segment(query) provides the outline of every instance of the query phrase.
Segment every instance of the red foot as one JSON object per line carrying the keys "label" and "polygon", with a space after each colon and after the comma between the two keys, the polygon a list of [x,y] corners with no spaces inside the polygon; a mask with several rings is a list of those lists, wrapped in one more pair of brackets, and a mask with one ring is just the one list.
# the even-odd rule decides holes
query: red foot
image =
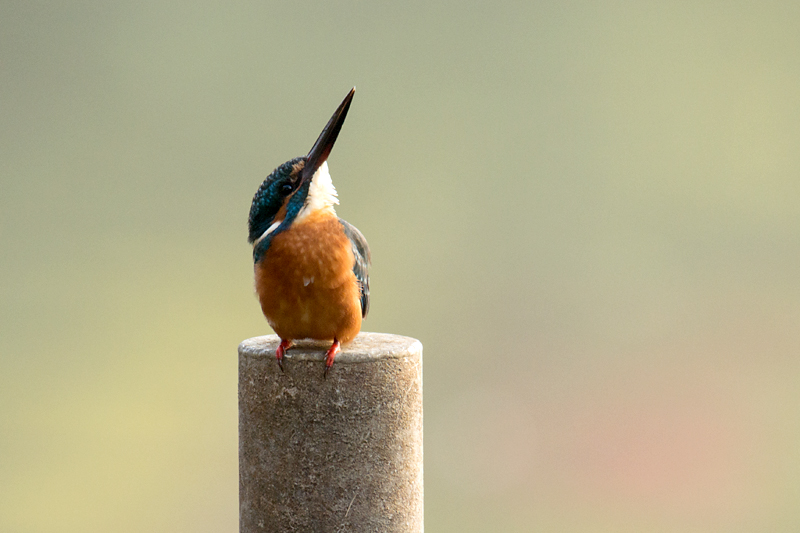
{"label": "red foot", "polygon": [[340,350],[340,344],[338,339],[334,338],[334,342],[327,352],[326,363],[326,367],[324,373],[324,378],[327,378],[329,371],[333,364],[335,357]]}
{"label": "red foot", "polygon": [[286,340],[282,339],[281,342],[276,351],[276,355],[277,361],[282,372],[284,371],[283,364],[283,360],[286,352],[292,345],[292,340]]}

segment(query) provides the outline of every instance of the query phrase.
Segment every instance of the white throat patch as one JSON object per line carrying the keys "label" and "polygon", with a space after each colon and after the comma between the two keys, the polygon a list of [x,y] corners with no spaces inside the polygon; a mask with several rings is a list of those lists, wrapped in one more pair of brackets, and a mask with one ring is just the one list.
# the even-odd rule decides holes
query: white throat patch
{"label": "white throat patch", "polygon": [[327,162],[324,162],[313,175],[308,194],[303,207],[298,214],[294,222],[301,222],[310,214],[320,210],[326,210],[335,215],[334,205],[339,204],[337,193],[332,181],[328,168]]}

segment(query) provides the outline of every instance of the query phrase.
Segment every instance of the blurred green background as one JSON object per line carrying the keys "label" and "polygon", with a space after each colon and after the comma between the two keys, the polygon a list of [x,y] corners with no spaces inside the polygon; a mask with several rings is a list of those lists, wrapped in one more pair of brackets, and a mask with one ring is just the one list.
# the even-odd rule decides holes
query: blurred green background
{"label": "blurred green background", "polygon": [[329,164],[342,201],[338,213],[364,231],[373,250],[372,311],[363,329],[417,336],[425,345],[426,524],[429,531],[796,532],[800,522],[800,6],[795,2],[493,2],[2,2],[0,10],[0,532],[220,532],[237,530],[237,343],[270,332],[254,296],[246,222],[252,194],[275,165],[306,152],[351,85],[359,90]]}

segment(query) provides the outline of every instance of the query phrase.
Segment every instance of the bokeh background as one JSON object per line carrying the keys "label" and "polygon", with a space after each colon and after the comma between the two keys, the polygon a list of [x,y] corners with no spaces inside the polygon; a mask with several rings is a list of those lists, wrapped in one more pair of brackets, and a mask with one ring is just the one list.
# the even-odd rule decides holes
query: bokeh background
{"label": "bokeh background", "polygon": [[800,4],[793,2],[438,2],[309,1],[291,2],[1,2],[0,7],[0,532],[218,532],[238,530],[236,347],[241,340],[269,332],[254,296],[246,223],[252,193],[275,165],[307,151],[351,85],[359,89],[329,165],[342,202],[338,213],[364,231],[373,249],[373,306],[364,329],[417,336],[425,345],[426,524],[429,531],[789,532],[800,528]]}

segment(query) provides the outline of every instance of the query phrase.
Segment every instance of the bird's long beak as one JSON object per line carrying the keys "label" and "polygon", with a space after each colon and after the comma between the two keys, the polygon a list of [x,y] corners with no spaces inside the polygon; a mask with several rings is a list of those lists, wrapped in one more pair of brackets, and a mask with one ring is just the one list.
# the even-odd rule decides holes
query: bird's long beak
{"label": "bird's long beak", "polygon": [[306,157],[306,162],[302,171],[301,178],[303,182],[307,179],[311,179],[316,171],[327,159],[337,138],[345,119],[355,92],[355,87],[353,87],[336,110]]}

